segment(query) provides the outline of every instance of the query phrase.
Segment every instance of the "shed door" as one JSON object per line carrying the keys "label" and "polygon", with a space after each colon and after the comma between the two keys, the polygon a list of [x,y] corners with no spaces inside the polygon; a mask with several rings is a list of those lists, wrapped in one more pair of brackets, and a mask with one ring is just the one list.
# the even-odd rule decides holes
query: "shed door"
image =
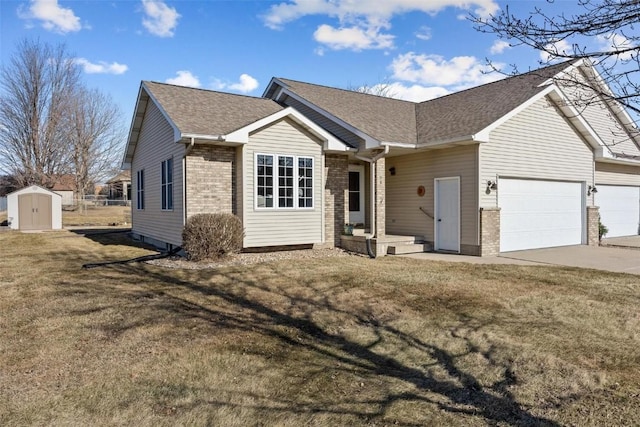
{"label": "shed door", "polygon": [[43,230],[52,229],[52,200],[50,195],[34,193],[30,194],[22,194],[18,196],[19,214],[19,228],[22,230]]}
{"label": "shed door", "polygon": [[500,216],[500,252],[571,245],[583,244],[584,217],[586,209],[582,183],[546,181],[542,180],[500,179],[498,186],[498,204],[501,209]]}
{"label": "shed door", "polygon": [[597,185],[598,192],[595,195],[595,205],[598,206],[602,224],[609,228],[606,237],[614,237],[635,235],[639,235],[640,211],[640,188],[631,186],[623,186]]}

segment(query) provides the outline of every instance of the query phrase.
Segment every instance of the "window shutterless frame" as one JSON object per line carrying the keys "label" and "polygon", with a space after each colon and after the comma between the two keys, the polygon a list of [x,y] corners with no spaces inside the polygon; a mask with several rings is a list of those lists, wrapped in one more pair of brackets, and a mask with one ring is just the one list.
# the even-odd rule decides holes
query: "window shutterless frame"
{"label": "window shutterless frame", "polygon": [[144,169],[140,169],[142,170],[137,171],[136,178],[136,206],[138,210],[143,210],[145,202],[144,199]]}
{"label": "window shutterless frame", "polygon": [[259,210],[309,210],[314,208],[314,158],[307,156],[297,156],[286,154],[255,153],[254,160],[254,209]]}
{"label": "window shutterless frame", "polygon": [[161,163],[161,210],[173,210],[173,159],[169,158]]}

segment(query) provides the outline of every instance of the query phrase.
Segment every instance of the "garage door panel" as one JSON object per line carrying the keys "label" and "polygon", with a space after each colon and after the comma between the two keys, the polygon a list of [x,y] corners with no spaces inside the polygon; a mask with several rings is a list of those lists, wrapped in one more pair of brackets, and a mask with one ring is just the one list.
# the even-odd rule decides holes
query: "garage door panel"
{"label": "garage door panel", "polygon": [[640,188],[623,186],[597,185],[598,191],[595,195],[595,202],[599,209],[601,221],[608,229],[607,237],[615,237],[635,235],[639,234],[640,212]]}
{"label": "garage door panel", "polygon": [[581,183],[574,183],[532,180],[500,179],[498,197],[501,210],[501,233],[500,237],[501,251],[509,251],[548,247],[581,244],[583,237],[583,220],[584,204]]}

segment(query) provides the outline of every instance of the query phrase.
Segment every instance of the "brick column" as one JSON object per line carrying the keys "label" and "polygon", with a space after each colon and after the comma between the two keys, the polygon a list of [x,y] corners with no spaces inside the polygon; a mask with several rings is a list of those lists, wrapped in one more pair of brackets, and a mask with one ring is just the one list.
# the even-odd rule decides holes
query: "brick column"
{"label": "brick column", "polygon": [[325,183],[324,188],[325,196],[324,217],[325,237],[326,243],[332,246],[340,247],[340,237],[344,230],[344,226],[348,217],[348,157],[341,155],[326,155],[324,171]]}
{"label": "brick column", "polygon": [[381,158],[376,162],[375,173],[376,171],[375,182],[376,189],[375,194],[375,207],[376,237],[380,238],[386,235],[386,210],[385,191],[386,187],[385,176],[385,158]]}
{"label": "brick column", "polygon": [[500,252],[500,208],[494,207],[489,208],[480,208],[480,256],[497,256]]}
{"label": "brick column", "polygon": [[600,241],[599,240],[599,207],[595,206],[587,206],[587,244],[590,246],[598,246]]}
{"label": "brick column", "polygon": [[187,212],[189,217],[201,213],[236,213],[236,180],[235,173],[236,151],[234,147],[204,145],[196,145],[186,159],[186,190]]}

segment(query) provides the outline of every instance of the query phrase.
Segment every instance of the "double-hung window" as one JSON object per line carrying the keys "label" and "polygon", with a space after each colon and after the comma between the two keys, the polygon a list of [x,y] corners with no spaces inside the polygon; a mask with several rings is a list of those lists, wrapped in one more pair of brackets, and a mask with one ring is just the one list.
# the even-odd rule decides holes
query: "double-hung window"
{"label": "double-hung window", "polygon": [[144,208],[144,169],[137,171],[136,180],[136,192],[137,210],[143,210]]}
{"label": "double-hung window", "polygon": [[161,210],[173,210],[173,160],[174,159],[170,158],[162,162],[161,167]]}
{"label": "double-hung window", "polygon": [[288,155],[256,154],[256,208],[290,209],[313,208],[313,173],[314,165],[312,157],[307,157]]}

